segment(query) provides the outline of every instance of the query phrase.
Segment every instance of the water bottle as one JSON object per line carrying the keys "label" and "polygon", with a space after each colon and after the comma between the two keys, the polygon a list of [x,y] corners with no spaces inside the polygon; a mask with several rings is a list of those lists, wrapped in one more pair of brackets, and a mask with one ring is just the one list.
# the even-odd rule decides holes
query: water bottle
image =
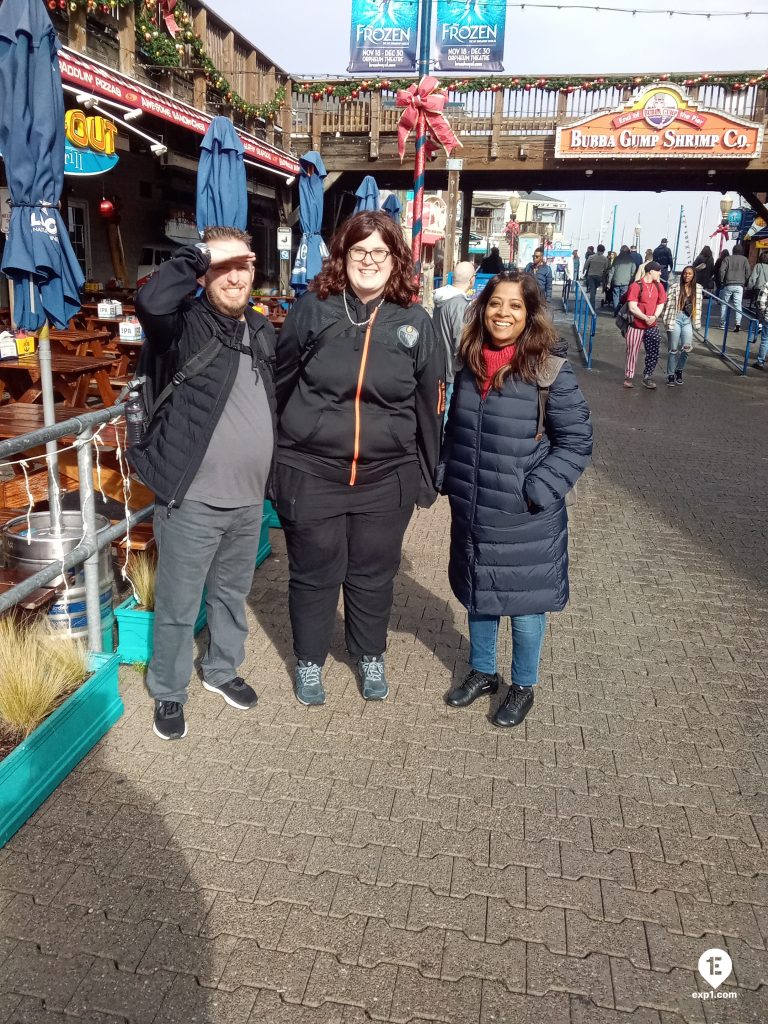
{"label": "water bottle", "polygon": [[125,408],[126,434],[126,442],[128,446],[135,446],[142,440],[147,424],[144,404],[141,394],[138,390],[130,390]]}

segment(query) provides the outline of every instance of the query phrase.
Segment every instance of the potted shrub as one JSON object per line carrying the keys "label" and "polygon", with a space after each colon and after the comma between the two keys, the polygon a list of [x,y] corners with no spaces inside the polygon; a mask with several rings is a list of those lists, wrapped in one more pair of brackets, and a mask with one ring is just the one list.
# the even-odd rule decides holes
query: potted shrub
{"label": "potted shrub", "polygon": [[124,712],[118,689],[117,656],[112,654],[88,653],[82,641],[54,634],[41,623],[23,623],[8,615],[0,621],[0,847],[8,840]]}

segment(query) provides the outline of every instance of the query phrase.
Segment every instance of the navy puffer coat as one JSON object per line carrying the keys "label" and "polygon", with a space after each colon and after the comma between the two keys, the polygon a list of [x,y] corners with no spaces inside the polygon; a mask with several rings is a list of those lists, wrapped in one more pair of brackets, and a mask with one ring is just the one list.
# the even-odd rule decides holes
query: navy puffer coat
{"label": "navy puffer coat", "polygon": [[538,387],[513,376],[507,379],[501,391],[492,388],[483,401],[475,376],[466,367],[457,374],[443,452],[441,491],[449,497],[452,515],[449,578],[455,597],[473,614],[512,616],[562,610],[568,599],[567,513],[564,498],[586,468],[592,451],[592,428],[588,407],[569,364],[565,362],[549,391],[545,435],[537,442]]}

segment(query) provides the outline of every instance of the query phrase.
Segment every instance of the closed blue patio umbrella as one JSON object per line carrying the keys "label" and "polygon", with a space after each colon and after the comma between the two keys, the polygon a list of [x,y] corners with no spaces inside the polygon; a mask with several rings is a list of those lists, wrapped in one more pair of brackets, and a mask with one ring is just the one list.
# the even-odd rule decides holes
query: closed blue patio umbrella
{"label": "closed blue patio umbrella", "polygon": [[395,193],[391,193],[385,200],[382,207],[383,211],[387,213],[394,222],[399,224],[401,216],[401,205]]}
{"label": "closed blue patio umbrella", "polygon": [[[33,331],[44,325],[39,342],[40,379],[45,425],[55,423],[55,414],[47,320],[63,328],[80,307],[80,294],[84,278],[59,211],[64,173],[64,102],[58,58],[59,43],[42,0],[4,0],[0,9],[0,145],[12,206],[8,235],[1,269],[10,280],[15,325]],[[49,458],[49,504],[53,529],[59,528],[57,445],[52,441],[45,447]]]}
{"label": "closed blue patio umbrella", "polygon": [[321,270],[323,259],[328,258],[328,251],[320,233],[323,215],[323,180],[327,174],[320,154],[315,151],[309,151],[300,158],[300,176],[299,185],[300,207],[299,218],[302,234],[291,277],[291,285],[296,292],[301,293],[305,291],[310,283]]}
{"label": "closed blue patio umbrella", "polygon": [[15,323],[25,330],[37,330],[48,319],[63,328],[80,307],[79,294],[85,279],[71,246],[58,206],[63,186],[64,164],[64,103],[58,59],[59,44],[42,0],[5,0],[0,8],[0,152],[3,156],[12,205],[10,226],[1,269],[12,282]]}
{"label": "closed blue patio umbrella", "polygon": [[247,223],[247,195],[243,145],[231,121],[227,117],[217,116],[212,121],[202,141],[197,177],[196,220],[198,230],[201,234],[206,226],[232,226],[244,231]]}
{"label": "closed blue patio umbrella", "polygon": [[370,175],[366,175],[363,179],[355,194],[357,198],[354,214],[364,211],[377,211],[381,209],[379,190],[378,186],[374,177]]}

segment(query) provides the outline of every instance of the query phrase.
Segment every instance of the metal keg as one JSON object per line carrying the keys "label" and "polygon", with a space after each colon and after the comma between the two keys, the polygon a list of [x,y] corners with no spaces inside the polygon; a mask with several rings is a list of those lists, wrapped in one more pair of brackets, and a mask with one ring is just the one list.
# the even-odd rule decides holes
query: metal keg
{"label": "metal keg", "polygon": [[[25,575],[31,575],[50,563],[60,560],[79,543],[82,535],[82,520],[79,510],[61,511],[61,530],[58,535],[51,529],[49,512],[37,512],[11,520],[3,529],[3,546],[8,567],[17,569]],[[65,636],[69,635],[87,640],[87,625],[84,571],[82,565],[66,572],[66,588],[61,589],[58,598],[48,611],[49,622]],[[113,601],[113,575],[110,545],[98,552],[101,629],[105,649],[112,649],[111,637],[114,622]],[[103,516],[96,515],[96,532],[109,528],[111,522]],[[61,587],[65,579],[61,575],[52,581],[51,586]]]}

